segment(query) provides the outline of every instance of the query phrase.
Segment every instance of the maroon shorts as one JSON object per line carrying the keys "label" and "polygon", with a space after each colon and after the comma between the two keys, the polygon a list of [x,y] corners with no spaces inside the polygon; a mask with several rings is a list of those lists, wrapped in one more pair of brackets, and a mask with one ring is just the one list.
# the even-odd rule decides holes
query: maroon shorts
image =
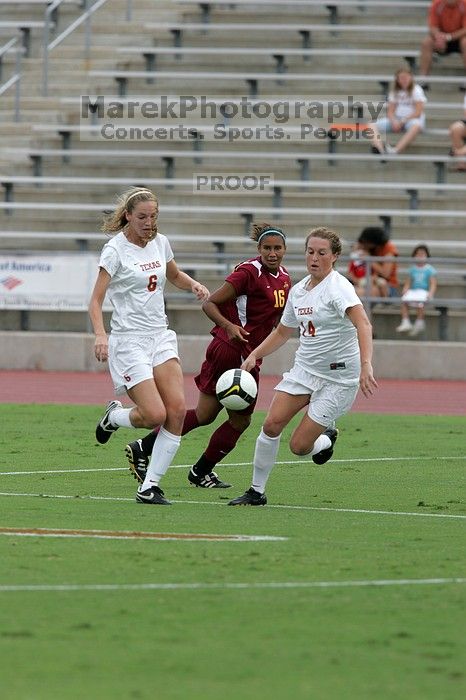
{"label": "maroon shorts", "polygon": [[[205,359],[201,367],[200,372],[194,379],[195,382],[200,392],[209,395],[216,395],[215,386],[220,376],[229,369],[235,369],[240,367],[243,361],[241,353],[241,347],[236,348],[214,337],[207,349]],[[259,369],[256,365],[250,372],[259,387]],[[253,413],[257,398],[251,405],[239,412],[248,415]]]}

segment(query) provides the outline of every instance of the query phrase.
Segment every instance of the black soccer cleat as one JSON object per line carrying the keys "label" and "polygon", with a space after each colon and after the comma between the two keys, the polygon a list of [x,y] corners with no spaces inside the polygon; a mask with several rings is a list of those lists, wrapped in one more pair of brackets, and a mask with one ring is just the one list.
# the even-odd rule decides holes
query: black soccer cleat
{"label": "black soccer cleat", "polygon": [[327,428],[323,433],[323,435],[327,435],[331,441],[331,446],[319,452],[312,456],[312,459],[315,464],[321,465],[327,462],[333,456],[334,446],[338,436],[338,430],[333,428]]}
{"label": "black soccer cleat", "polygon": [[111,436],[119,427],[112,424],[109,419],[109,415],[112,410],[116,408],[121,408],[122,406],[121,402],[114,400],[108,402],[106,409],[106,411],[104,415],[97,425],[95,433],[96,439],[101,445],[107,443]]}
{"label": "black soccer cleat", "polygon": [[129,463],[129,469],[133,476],[139,483],[143,483],[145,478],[149,462],[149,456],[144,451],[142,445],[142,440],[139,439],[126,445],[125,449],[125,453]]}
{"label": "black soccer cleat", "polygon": [[221,481],[216,473],[213,471],[203,476],[200,476],[195,473],[192,467],[188,474],[188,481],[193,485],[197,487],[204,488],[212,488],[223,489],[230,488],[231,484]]}
{"label": "black soccer cleat", "polygon": [[264,492],[263,494],[256,491],[251,487],[243,495],[229,501],[228,505],[231,506],[241,505],[260,506],[265,506],[267,503],[267,498]]}
{"label": "black soccer cleat", "polygon": [[142,492],[138,490],[136,494],[136,502],[145,504],[166,505],[171,505],[171,502],[164,497],[164,493],[159,487],[154,485],[149,489],[142,491]]}

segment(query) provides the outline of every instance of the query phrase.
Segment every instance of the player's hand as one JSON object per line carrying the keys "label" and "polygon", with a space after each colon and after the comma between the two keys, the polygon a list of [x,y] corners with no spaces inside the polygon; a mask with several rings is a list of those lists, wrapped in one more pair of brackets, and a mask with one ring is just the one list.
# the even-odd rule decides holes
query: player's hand
{"label": "player's hand", "polygon": [[247,343],[249,334],[243,327],[233,324],[229,324],[225,329],[227,333],[229,340],[235,340],[241,343]]}
{"label": "player's hand", "polygon": [[197,299],[201,301],[205,301],[208,297],[210,293],[208,289],[203,285],[197,282],[194,282],[191,288],[192,293],[195,294]]}
{"label": "player's hand", "polygon": [[436,51],[440,51],[441,52],[445,51],[447,43],[446,34],[442,33],[438,33],[434,38],[434,47]]}
{"label": "player's hand", "polygon": [[241,366],[240,368],[243,370],[249,371],[249,372],[256,366],[257,360],[254,354],[252,352],[244,361]]}
{"label": "player's hand", "polygon": [[366,362],[362,364],[359,384],[362,392],[365,397],[368,398],[374,393],[374,389],[378,388],[378,385],[373,375],[373,371],[371,363]]}
{"label": "player's hand", "polygon": [[98,361],[103,362],[107,361],[108,357],[108,341],[107,337],[104,333],[103,335],[96,335],[95,339],[94,350],[95,356]]}

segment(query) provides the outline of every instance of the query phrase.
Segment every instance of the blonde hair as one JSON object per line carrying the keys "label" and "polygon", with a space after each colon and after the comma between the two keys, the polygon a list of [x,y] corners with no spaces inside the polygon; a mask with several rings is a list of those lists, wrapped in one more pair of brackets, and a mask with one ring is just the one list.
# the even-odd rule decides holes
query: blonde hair
{"label": "blonde hair", "polygon": [[[128,224],[127,213],[131,213],[140,202],[155,202],[157,215],[159,210],[158,201],[154,193],[146,188],[140,187],[133,187],[123,193],[117,198],[116,207],[112,212],[105,214],[101,229],[104,233],[116,233],[126,228]],[[155,220],[154,223],[151,239],[155,237],[157,233],[157,225]]]}
{"label": "blonde hair", "polygon": [[404,89],[400,86],[399,77],[401,73],[406,73],[410,75],[411,81],[409,86],[406,91],[411,95],[414,89],[415,84],[414,75],[412,71],[409,67],[401,67],[395,72],[394,79],[393,88],[393,92],[396,93]]}
{"label": "blonde hair", "polygon": [[305,245],[305,250],[307,250],[308,243],[311,237],[315,237],[327,240],[331,243],[330,244],[331,252],[335,255],[340,255],[342,250],[342,245],[341,240],[338,234],[332,230],[326,227],[318,227],[311,230],[306,238]]}

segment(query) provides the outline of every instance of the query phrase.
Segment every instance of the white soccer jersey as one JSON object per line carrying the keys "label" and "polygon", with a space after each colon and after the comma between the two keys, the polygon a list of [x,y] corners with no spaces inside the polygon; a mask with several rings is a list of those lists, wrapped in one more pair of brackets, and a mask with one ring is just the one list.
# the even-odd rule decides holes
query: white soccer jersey
{"label": "white soccer jersey", "polygon": [[314,375],[340,384],[349,385],[358,384],[360,372],[360,355],[356,329],[345,313],[346,309],[361,303],[352,284],[342,275],[334,270],[310,291],[306,286],[310,279],[310,275],[292,287],[281,320],[283,326],[300,328],[299,347],[296,354],[295,365]]}
{"label": "white soccer jersey", "polygon": [[405,119],[410,117],[413,113],[415,109],[415,102],[421,102],[426,103],[427,101],[424,91],[419,85],[415,84],[411,95],[407,90],[390,91],[388,101],[395,103],[395,117],[398,119]]}
{"label": "white soccer jersey", "polygon": [[165,312],[164,291],[166,280],[166,266],[174,257],[172,250],[167,238],[160,233],[143,248],[129,242],[123,232],[119,232],[105,245],[100,256],[99,266],[105,269],[111,277],[107,296],[113,308],[111,323],[112,333],[138,335],[148,335],[154,331],[167,328],[167,320]]}

